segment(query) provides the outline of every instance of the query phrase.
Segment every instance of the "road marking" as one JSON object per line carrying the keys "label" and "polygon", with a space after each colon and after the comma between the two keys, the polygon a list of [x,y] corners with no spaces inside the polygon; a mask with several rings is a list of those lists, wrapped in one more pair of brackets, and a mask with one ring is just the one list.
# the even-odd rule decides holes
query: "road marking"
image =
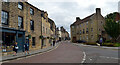
{"label": "road marking", "polygon": [[84,55],[83,60],[81,63],[84,63],[86,59],[86,54],[87,53],[83,52]]}
{"label": "road marking", "polygon": [[108,58],[115,59],[120,59],[120,58],[110,57],[102,56],[98,56],[103,58],[107,58],[110,59]]}
{"label": "road marking", "polygon": [[92,61],[91,57],[90,59],[89,57],[90,61]]}

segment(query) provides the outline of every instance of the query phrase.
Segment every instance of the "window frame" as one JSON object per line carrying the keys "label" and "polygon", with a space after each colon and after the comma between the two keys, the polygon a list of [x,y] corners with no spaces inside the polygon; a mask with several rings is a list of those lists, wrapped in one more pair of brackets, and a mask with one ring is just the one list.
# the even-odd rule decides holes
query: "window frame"
{"label": "window frame", "polygon": [[35,43],[35,39],[37,38],[33,37],[32,38],[32,46],[33,46],[37,45]]}
{"label": "window frame", "polygon": [[30,20],[30,30],[34,31],[34,21],[32,20]]}
{"label": "window frame", "polygon": [[83,34],[85,34],[85,29],[83,29]]}
{"label": "window frame", "polygon": [[[18,27],[19,29],[23,29],[23,17],[22,16],[18,16]],[[22,19],[21,21],[22,21],[20,26],[19,26],[19,17]],[[20,27],[20,28],[19,27]]]}
{"label": "window frame", "polygon": [[[9,25],[9,12],[2,10],[1,13],[1,24],[5,25]],[[3,18],[6,18],[8,20],[4,22],[6,23],[4,23],[2,22]],[[7,12],[7,17],[7,18],[6,17],[6,16],[4,16],[3,17],[2,12],[6,13],[3,15],[6,15]]]}
{"label": "window frame", "polygon": [[88,30],[90,29],[86,28],[86,33],[90,32]]}
{"label": "window frame", "polygon": [[91,32],[93,32],[93,28],[91,28]]}
{"label": "window frame", "polygon": [[[23,10],[23,3],[22,2],[18,2],[18,9]],[[22,7],[21,9],[19,6],[19,5]]]}
{"label": "window frame", "polygon": [[30,14],[33,15],[34,15],[34,9],[30,7]]}

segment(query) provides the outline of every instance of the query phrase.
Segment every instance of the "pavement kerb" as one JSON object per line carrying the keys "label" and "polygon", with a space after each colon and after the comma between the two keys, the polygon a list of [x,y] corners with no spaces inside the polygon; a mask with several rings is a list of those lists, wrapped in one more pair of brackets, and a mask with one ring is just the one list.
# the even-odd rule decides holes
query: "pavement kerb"
{"label": "pavement kerb", "polygon": [[111,47],[99,46],[86,45],[82,44],[73,43],[73,45],[77,45],[77,46],[81,45],[91,47],[96,48],[109,49],[115,50],[120,50],[120,48],[118,47],[116,47],[117,48],[119,49],[115,49],[115,47],[113,48]]}
{"label": "pavement kerb", "polygon": [[56,46],[49,49],[41,52],[37,52],[32,54],[30,54],[26,56],[25,55],[16,57],[3,60],[0,60],[0,62],[2,62],[12,60],[25,57],[38,54],[42,53],[55,49],[59,46],[61,42],[59,42],[59,44],[58,42]]}

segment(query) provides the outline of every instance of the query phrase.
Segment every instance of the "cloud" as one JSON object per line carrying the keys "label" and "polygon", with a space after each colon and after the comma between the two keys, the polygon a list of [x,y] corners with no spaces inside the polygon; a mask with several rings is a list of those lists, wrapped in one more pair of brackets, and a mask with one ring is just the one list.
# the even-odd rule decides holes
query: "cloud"
{"label": "cloud", "polygon": [[32,4],[42,10],[44,10],[48,12],[48,16],[55,21],[55,22],[58,27],[63,26],[69,33],[70,31],[70,25],[74,22],[75,22],[76,17],[80,17],[82,19],[86,17],[87,16],[92,15],[90,14],[95,13],[95,8],[101,8],[101,11],[103,16],[107,15],[107,14],[112,12],[116,12],[118,7],[118,1],[120,0],[29,0],[28,2]]}

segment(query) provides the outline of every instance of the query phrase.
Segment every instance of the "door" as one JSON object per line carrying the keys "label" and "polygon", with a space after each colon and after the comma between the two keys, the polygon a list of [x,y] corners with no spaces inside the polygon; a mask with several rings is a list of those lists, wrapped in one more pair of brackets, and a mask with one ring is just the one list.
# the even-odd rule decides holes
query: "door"
{"label": "door", "polygon": [[73,37],[73,38],[72,42],[76,43],[76,37]]}
{"label": "door", "polygon": [[18,47],[19,47],[18,51],[22,51],[23,49],[24,44],[22,35],[18,35]]}

